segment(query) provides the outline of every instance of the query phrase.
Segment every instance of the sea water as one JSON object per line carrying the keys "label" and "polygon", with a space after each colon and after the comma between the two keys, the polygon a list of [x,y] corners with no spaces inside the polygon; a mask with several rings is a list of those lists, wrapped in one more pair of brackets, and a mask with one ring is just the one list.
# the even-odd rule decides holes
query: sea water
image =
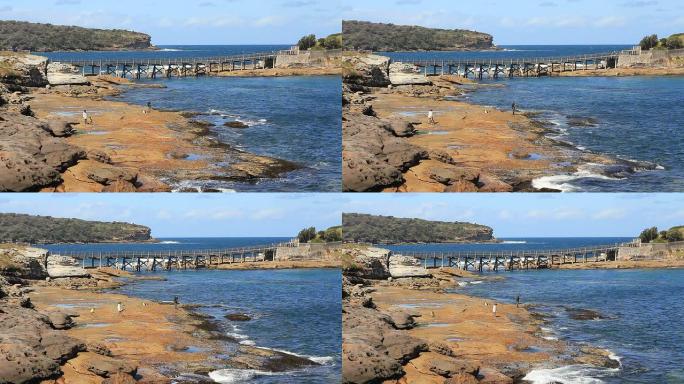
{"label": "sea water", "polygon": [[[513,101],[521,111],[540,112],[537,118],[550,123],[553,138],[570,144],[579,150],[602,154],[628,161],[631,165],[626,169],[607,168],[592,164],[582,165],[576,173],[547,176],[534,181],[535,187],[559,189],[564,191],[623,192],[672,192],[684,190],[684,113],[684,76],[641,76],[636,77],[552,77],[485,80],[482,83],[496,83],[503,87],[483,87],[467,94],[462,100],[510,111]],[[524,46],[501,46],[502,50],[493,51],[443,52],[400,52],[384,53],[394,60],[465,60],[470,59],[501,60],[543,57],[566,57],[585,54],[615,52],[631,47],[622,45],[528,45]],[[572,119],[592,120],[589,126],[573,126]]]}
{"label": "sea water", "polygon": [[[232,147],[257,154],[291,161],[299,165],[299,169],[274,179],[264,179],[254,182],[211,181],[205,182],[182,180],[172,183],[174,188],[208,188],[232,191],[269,191],[278,192],[321,191],[332,192],[341,190],[341,106],[339,98],[341,93],[341,79],[337,76],[292,76],[288,77],[196,77],[144,80],[138,82],[163,85],[165,88],[130,88],[115,99],[143,106],[151,101],[153,108],[202,113],[196,118],[213,124],[211,131],[222,142]],[[274,51],[289,48],[283,45],[246,45],[242,46],[164,46],[158,51],[76,52],[53,52],[43,54],[54,61],[62,60],[139,59],[158,59],[184,57],[212,57]],[[223,125],[230,121],[239,121],[247,124],[249,128],[230,128]]]}

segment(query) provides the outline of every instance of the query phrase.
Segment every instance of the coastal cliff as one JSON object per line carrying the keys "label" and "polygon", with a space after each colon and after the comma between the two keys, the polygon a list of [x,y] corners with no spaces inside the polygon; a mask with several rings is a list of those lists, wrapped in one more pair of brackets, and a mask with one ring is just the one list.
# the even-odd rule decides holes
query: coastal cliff
{"label": "coastal cliff", "polygon": [[484,225],[462,222],[446,222],[407,218],[399,218],[388,216],[379,216],[351,213],[343,213],[343,233],[345,241],[392,244],[397,243],[435,243],[458,242],[475,242],[495,240],[493,236],[493,229]]}
{"label": "coastal cliff", "polygon": [[408,26],[360,21],[343,21],[342,27],[343,31],[343,42],[345,49],[350,49],[380,51],[441,51],[479,49],[490,49],[494,47],[492,35],[479,32],[460,29],[438,29],[415,26]]}
{"label": "coastal cliff", "polygon": [[105,242],[128,242],[147,241],[151,240],[151,231],[149,227],[133,224],[117,222],[101,222],[76,219],[57,218],[46,216],[35,216],[9,213],[11,214],[0,214],[0,242],[51,243],[67,243],[86,242],[90,243]]}
{"label": "coastal cliff", "polygon": [[136,50],[153,48],[150,35],[142,33],[124,30],[117,30],[93,29],[74,26],[66,26],[16,21],[0,21],[0,50],[17,51],[35,51],[39,52],[54,51],[116,50]]}

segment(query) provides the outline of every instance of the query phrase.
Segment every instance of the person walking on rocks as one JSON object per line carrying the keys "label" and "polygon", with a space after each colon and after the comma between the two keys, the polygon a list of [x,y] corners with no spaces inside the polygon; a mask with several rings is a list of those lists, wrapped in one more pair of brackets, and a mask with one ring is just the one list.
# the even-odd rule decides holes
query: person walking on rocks
{"label": "person walking on rocks", "polygon": [[516,298],[516,307],[518,307],[519,309],[520,301],[520,295],[518,294]]}
{"label": "person walking on rocks", "polygon": [[123,304],[120,302],[118,302],[117,305],[117,312],[119,313],[123,312]]}
{"label": "person walking on rocks", "polygon": [[428,113],[428,120],[429,124],[433,124],[432,125],[436,124],[434,117],[434,113],[432,109],[430,109]]}
{"label": "person walking on rocks", "polygon": [[174,307],[177,311],[179,303],[179,296],[174,296],[174,301],[173,299]]}
{"label": "person walking on rocks", "polygon": [[151,113],[152,107],[151,101],[150,103],[148,100],[144,113],[147,114]]}
{"label": "person walking on rocks", "polygon": [[87,110],[84,110],[82,114],[84,125],[87,125],[89,120],[89,116],[87,112]]}
{"label": "person walking on rocks", "polygon": [[496,317],[497,309],[497,305],[495,302],[492,307],[492,312],[494,316],[495,317]]}
{"label": "person walking on rocks", "polygon": [[514,101],[512,104],[512,114],[515,115],[516,109],[516,104]]}

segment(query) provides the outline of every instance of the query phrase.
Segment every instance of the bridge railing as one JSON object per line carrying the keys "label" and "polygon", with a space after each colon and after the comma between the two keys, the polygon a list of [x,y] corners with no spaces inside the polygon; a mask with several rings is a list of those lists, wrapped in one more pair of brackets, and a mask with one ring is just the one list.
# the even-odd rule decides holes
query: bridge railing
{"label": "bridge railing", "polygon": [[133,257],[150,258],[156,257],[156,258],[179,257],[187,256],[232,255],[247,253],[264,252],[268,250],[274,250],[279,247],[286,247],[291,246],[290,243],[278,243],[275,244],[252,246],[232,248],[216,249],[175,250],[136,251],[131,250],[125,251],[68,251],[50,252],[51,256],[57,256],[70,257],[79,260],[98,258],[120,258],[124,257],[129,258]]}
{"label": "bridge railing", "polygon": [[62,60],[54,60],[54,62],[83,66],[121,65],[125,64],[130,65],[169,65],[187,63],[200,63],[219,62],[244,61],[269,58],[277,56],[279,52],[269,52],[242,54],[238,55],[222,56],[189,57],[165,58],[160,57],[154,58],[105,59],[85,59],[72,60],[68,59]]}
{"label": "bridge railing", "polygon": [[393,59],[392,62],[399,62],[413,64],[419,63],[423,64],[434,63],[431,65],[452,64],[456,63],[465,64],[510,64],[515,63],[519,64],[530,63],[565,63],[580,62],[612,58],[619,56],[619,52],[609,52],[589,54],[582,55],[564,56],[534,57],[524,58],[472,58],[444,59]]}
{"label": "bridge railing", "polygon": [[395,254],[415,257],[419,259],[447,258],[450,257],[503,257],[521,257],[556,256],[593,253],[613,251],[621,247],[634,246],[633,242],[628,243],[619,243],[608,245],[601,245],[595,246],[564,249],[551,249],[529,250],[507,251],[500,250],[496,251],[451,251],[443,252],[439,251],[431,252],[394,252]]}

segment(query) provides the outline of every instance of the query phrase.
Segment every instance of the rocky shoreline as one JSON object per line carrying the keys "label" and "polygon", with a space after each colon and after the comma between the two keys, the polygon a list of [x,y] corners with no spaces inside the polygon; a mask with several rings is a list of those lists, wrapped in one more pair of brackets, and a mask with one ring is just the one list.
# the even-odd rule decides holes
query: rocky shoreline
{"label": "rocky shoreline", "polygon": [[[252,154],[220,142],[212,131],[213,125],[197,119],[198,114],[193,112],[144,111],[142,107],[110,100],[125,87],[141,86],[122,79],[104,76],[86,78],[61,65],[49,67],[45,58],[14,54],[0,57],[0,69],[9,68],[0,72],[0,156],[8,171],[0,175],[0,191],[92,192],[133,192],[194,191],[217,192],[222,190],[200,187],[207,182],[236,182],[253,183],[263,179],[277,178],[302,167],[290,161]],[[84,109],[89,111],[94,124],[83,124],[80,114]]]}
{"label": "rocky shoreline", "polygon": [[[426,270],[420,267],[420,262],[379,248],[357,247],[349,249],[344,258],[343,289],[343,383],[466,383],[470,384],[483,383],[498,384],[524,382],[523,378],[533,369],[578,364],[615,368],[620,363],[612,359],[608,351],[589,347],[573,348],[562,341],[545,336],[543,325],[548,321],[543,314],[531,312],[532,306],[518,306],[452,293],[459,281],[466,281],[473,277],[470,273],[453,269]],[[498,307],[495,315],[491,312],[494,304]]]}
{"label": "rocky shoreline", "polygon": [[[0,248],[0,356],[10,364],[0,364],[0,383],[24,383],[61,384],[74,382],[99,384],[146,383],[213,383],[208,373],[222,369],[280,372],[321,365],[306,358],[279,351],[242,344],[230,336],[210,317],[196,311],[198,307],[191,304],[178,306],[134,298],[108,292],[135,278],[128,273],[112,269],[86,271],[54,256],[46,260],[47,252],[40,249],[10,245]],[[240,321],[249,320],[235,313],[231,318]],[[117,303],[122,303],[123,311],[117,312]]]}
{"label": "rocky shoreline", "polygon": [[[343,124],[343,187],[345,191],[428,192],[560,192],[535,181],[547,177],[588,172],[602,174],[611,177],[625,177],[643,169],[657,169],[657,164],[632,162],[585,151],[551,137],[555,132],[551,124],[537,119],[534,112],[513,115],[502,111],[460,101],[459,97],[465,93],[486,85],[478,85],[471,81],[454,76],[436,76],[427,78],[415,72],[414,68],[398,63],[390,63],[389,58],[375,55],[356,54],[347,57],[344,67]],[[427,113],[432,108],[437,124],[428,124]],[[579,118],[576,124],[591,124]]]}

